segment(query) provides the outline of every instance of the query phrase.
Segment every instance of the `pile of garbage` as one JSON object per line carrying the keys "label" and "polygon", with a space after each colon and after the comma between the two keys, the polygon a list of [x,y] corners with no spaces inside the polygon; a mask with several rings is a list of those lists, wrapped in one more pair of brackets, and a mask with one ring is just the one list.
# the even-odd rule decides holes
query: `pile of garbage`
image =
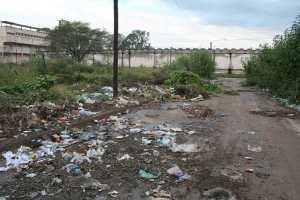
{"label": "pile of garbage", "polygon": [[189,117],[194,118],[199,118],[204,119],[210,117],[214,114],[214,111],[211,109],[209,107],[197,104],[191,104],[188,103],[184,104],[182,109],[187,113],[189,114]]}

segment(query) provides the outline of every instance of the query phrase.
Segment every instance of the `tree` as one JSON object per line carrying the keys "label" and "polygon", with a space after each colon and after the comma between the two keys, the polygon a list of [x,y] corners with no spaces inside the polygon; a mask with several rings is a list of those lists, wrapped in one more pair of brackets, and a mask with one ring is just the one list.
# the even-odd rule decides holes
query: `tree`
{"label": "tree", "polygon": [[122,42],[120,47],[122,48],[120,49],[147,49],[151,48],[150,42],[149,41],[150,33],[142,30],[133,30]]}
{"label": "tree", "polygon": [[60,53],[64,53],[70,56],[78,62],[82,62],[86,55],[87,55],[94,51],[100,51],[106,49],[110,47],[110,36],[108,32],[104,30],[95,29],[91,29],[88,23],[85,23],[77,21],[72,22],[64,20],[60,20],[58,25],[52,31],[51,29],[48,36],[50,43],[50,50]]}

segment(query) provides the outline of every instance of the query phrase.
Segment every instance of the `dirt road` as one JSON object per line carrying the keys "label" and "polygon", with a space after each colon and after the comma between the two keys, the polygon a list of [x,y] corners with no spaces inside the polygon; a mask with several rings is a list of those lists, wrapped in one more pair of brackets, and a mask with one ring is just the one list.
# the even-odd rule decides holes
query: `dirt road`
{"label": "dirt road", "polygon": [[[252,92],[247,89],[240,86],[240,80],[236,79],[222,79],[223,84],[232,90],[240,90],[240,95],[236,96],[230,96],[226,95],[206,102],[211,108],[219,111],[225,114],[224,122],[220,124],[222,147],[227,154],[232,156],[231,164],[236,165],[241,169],[254,168],[254,173],[246,174],[247,180],[247,188],[244,192],[245,196],[251,199],[261,199],[266,200],[281,199],[296,200],[300,199],[300,137],[299,120],[279,117],[268,117],[257,115],[252,115],[249,111],[257,109],[268,110],[282,110],[283,108],[266,96],[254,91]],[[248,145],[255,146],[259,145],[263,148],[260,153],[253,153],[248,150]],[[251,161],[246,160],[244,157],[253,157]]]}
{"label": "dirt road", "polygon": [[[0,186],[0,199],[90,199],[94,200],[107,199],[147,199],[154,200],[183,199],[200,200],[300,200],[300,194],[300,127],[300,121],[280,114],[291,112],[280,106],[269,97],[254,89],[241,87],[241,79],[219,79],[226,89],[232,91],[237,91],[238,95],[223,95],[215,96],[207,100],[194,103],[190,102],[175,102],[156,105],[113,118],[106,123],[85,127],[80,133],[79,138],[86,138],[77,145],[65,149],[54,157],[33,163],[23,171],[10,170],[1,173]],[[279,111],[271,117],[254,114],[250,112],[257,109]],[[65,168],[71,162],[76,163],[81,170],[77,175],[67,172]],[[178,166],[181,170],[180,174],[173,175],[169,173],[173,166]],[[91,156],[76,158],[82,161],[77,163],[73,152]],[[72,132],[71,136],[78,140],[78,135]],[[86,152],[96,147],[96,151]],[[141,169],[151,174],[141,173]],[[5,162],[2,159],[0,167]]]}

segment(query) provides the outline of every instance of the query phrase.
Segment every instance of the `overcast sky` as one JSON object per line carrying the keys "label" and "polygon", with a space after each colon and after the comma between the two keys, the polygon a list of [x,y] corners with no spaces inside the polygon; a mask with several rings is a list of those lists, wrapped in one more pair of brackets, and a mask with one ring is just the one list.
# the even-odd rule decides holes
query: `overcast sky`
{"label": "overcast sky", "polygon": [[[151,35],[151,42],[154,47],[161,48],[175,47],[176,48],[208,48],[211,40],[215,48],[255,48],[262,43],[271,42],[273,37],[277,34],[281,33],[290,26],[300,12],[300,0],[119,0],[120,6],[120,32],[126,34],[135,29],[141,29],[149,31]],[[59,19],[73,20],[77,20],[90,23],[93,28],[104,28],[111,32],[113,29],[113,0],[1,0],[0,13],[3,20],[11,21],[24,24],[41,27],[53,27],[57,24]]]}

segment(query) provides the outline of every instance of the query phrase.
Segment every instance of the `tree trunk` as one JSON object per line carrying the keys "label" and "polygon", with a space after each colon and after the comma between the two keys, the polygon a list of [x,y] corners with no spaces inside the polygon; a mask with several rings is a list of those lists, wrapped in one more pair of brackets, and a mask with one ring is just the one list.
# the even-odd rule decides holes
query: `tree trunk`
{"label": "tree trunk", "polygon": [[113,48],[114,52],[113,65],[113,96],[114,98],[118,97],[118,0],[114,0],[114,37]]}

